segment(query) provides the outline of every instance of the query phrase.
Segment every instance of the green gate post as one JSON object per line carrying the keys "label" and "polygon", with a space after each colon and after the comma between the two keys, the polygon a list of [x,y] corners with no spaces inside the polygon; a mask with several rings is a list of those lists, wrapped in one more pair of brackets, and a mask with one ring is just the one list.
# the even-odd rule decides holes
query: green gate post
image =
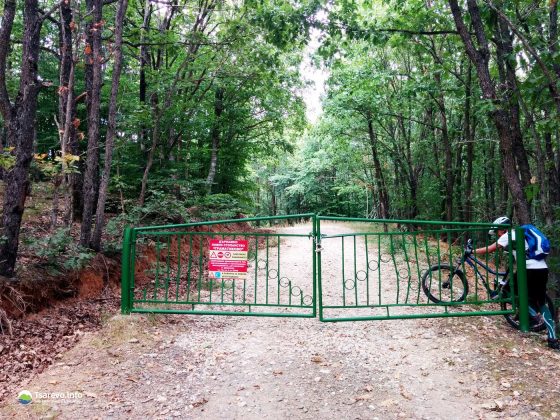
{"label": "green gate post", "polygon": [[316,269],[314,282],[318,299],[319,320],[323,322],[323,303],[322,298],[323,294],[322,287],[322,265],[321,261],[322,255],[321,256],[322,246],[321,230],[320,223],[320,219],[315,216],[316,221],[315,224],[315,248],[314,252],[316,256]]}
{"label": "green gate post", "polygon": [[524,332],[529,332],[528,290],[527,285],[527,279],[526,266],[524,230],[521,226],[515,229],[515,244],[517,268],[517,278],[519,298],[519,308],[520,330]]}
{"label": "green gate post", "polygon": [[131,310],[130,279],[130,260],[131,252],[130,254],[131,244],[132,228],[129,227],[125,228],[122,249],[121,274],[121,314],[130,314]]}

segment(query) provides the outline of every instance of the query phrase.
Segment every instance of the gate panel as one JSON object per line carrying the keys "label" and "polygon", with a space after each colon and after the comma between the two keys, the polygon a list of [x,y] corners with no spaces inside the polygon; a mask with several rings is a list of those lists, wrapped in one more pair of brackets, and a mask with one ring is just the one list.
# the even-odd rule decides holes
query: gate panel
{"label": "gate panel", "polygon": [[[267,316],[316,317],[316,290],[314,283],[316,260],[313,237],[315,222],[314,215],[307,214],[281,217],[256,218],[130,229],[125,234],[123,257],[123,312],[149,312]],[[231,241],[248,245],[246,274],[234,273],[236,278],[226,278],[225,272],[215,272],[216,268],[209,265],[210,258],[230,258],[229,252],[213,252],[216,240]],[[296,255],[300,259],[302,250],[306,250],[307,259],[304,265],[293,262]],[[306,219],[308,223],[289,226]]]}
{"label": "gate panel", "polygon": [[[481,258],[482,262],[492,269],[499,268],[500,273],[491,273],[477,266],[477,272],[465,262],[458,267],[465,274],[466,284],[464,288],[458,276],[450,278],[444,271],[432,267],[454,267],[463,254],[467,238],[473,238],[475,248],[489,245],[494,240],[488,239],[489,224],[472,224],[433,222],[388,221],[318,217],[318,233],[321,238],[321,250],[319,258],[318,280],[320,291],[320,305],[319,314],[322,321],[380,320],[385,319],[512,314],[513,299],[509,296],[493,297],[491,294],[502,278],[505,270],[512,268],[513,258],[496,253]],[[426,289],[432,294],[432,298],[441,301],[437,303],[428,299]],[[503,309],[503,302],[509,303]]]}

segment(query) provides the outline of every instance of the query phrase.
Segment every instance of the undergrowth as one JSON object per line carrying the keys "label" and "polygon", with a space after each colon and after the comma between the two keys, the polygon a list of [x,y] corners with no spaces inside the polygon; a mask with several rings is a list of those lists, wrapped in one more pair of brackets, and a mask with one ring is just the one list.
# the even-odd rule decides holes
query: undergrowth
{"label": "undergrowth", "polygon": [[62,227],[42,237],[36,238],[28,238],[26,242],[32,252],[38,257],[42,259],[48,266],[57,271],[74,271],[79,270],[85,267],[95,255],[92,251],[82,247],[75,242],[71,234],[69,227]]}

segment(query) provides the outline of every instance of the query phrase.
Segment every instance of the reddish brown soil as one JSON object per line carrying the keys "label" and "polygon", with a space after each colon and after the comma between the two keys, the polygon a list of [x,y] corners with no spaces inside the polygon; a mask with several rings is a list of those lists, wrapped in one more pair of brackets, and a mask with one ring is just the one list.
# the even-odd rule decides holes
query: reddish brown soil
{"label": "reddish brown soil", "polygon": [[22,380],[42,371],[51,364],[67,350],[75,345],[84,332],[98,329],[105,316],[114,313],[118,308],[120,296],[118,288],[120,274],[119,263],[100,255],[96,256],[87,268],[77,273],[70,274],[66,277],[56,279],[36,268],[32,271],[37,275],[41,275],[41,281],[31,282],[27,278],[19,287],[3,285],[0,303],[0,310],[4,310],[5,314],[1,323],[4,334],[0,334],[0,401],[13,394],[14,390]]}
{"label": "reddish brown soil", "polygon": [[[85,332],[99,329],[104,321],[118,311],[120,303],[120,261],[98,254],[86,268],[77,273],[70,273],[63,275],[51,275],[40,260],[31,257],[25,261],[25,268],[18,284],[10,283],[0,277],[0,402],[12,395],[21,382],[43,371],[77,343]],[[155,250],[149,245],[141,250],[142,258],[136,260],[136,283],[142,285],[145,270],[157,259]],[[212,231],[227,232],[249,232],[254,230],[251,226],[245,223],[212,226]],[[183,237],[181,243],[181,261],[188,255],[188,239]],[[177,238],[172,238],[171,250],[177,249]],[[176,252],[171,252],[170,257],[176,262],[179,258]],[[199,244],[193,244],[193,253],[199,253]],[[209,227],[205,226],[196,229],[207,231]]]}

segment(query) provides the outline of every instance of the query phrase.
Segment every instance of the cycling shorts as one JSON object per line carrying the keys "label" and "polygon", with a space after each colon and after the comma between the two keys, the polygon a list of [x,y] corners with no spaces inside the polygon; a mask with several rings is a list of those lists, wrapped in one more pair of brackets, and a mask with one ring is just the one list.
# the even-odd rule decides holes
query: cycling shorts
{"label": "cycling shorts", "polygon": [[547,289],[548,275],[549,271],[547,267],[542,269],[526,269],[527,276],[528,296],[529,300],[529,304],[537,310],[547,302],[545,298]]}

